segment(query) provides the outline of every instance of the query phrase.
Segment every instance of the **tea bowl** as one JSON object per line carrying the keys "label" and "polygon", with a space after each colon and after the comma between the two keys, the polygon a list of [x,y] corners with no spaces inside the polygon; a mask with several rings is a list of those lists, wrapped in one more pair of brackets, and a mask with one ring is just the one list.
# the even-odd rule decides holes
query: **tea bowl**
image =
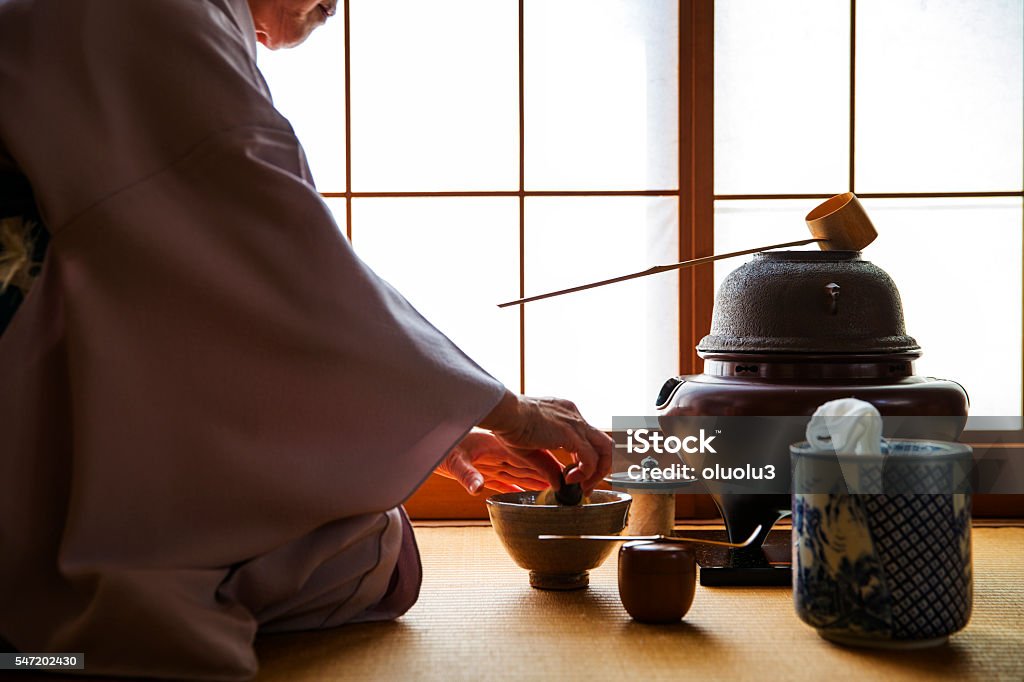
{"label": "tea bowl", "polygon": [[581,535],[586,534],[617,535],[625,528],[631,497],[627,493],[595,489],[586,505],[571,506],[535,504],[539,492],[533,491],[496,494],[486,501],[492,525],[505,548],[517,565],[530,571],[530,585],[535,588],[550,590],[573,590],[586,588],[589,584],[589,570],[597,567],[609,556],[617,544],[613,541],[539,540],[538,535]]}

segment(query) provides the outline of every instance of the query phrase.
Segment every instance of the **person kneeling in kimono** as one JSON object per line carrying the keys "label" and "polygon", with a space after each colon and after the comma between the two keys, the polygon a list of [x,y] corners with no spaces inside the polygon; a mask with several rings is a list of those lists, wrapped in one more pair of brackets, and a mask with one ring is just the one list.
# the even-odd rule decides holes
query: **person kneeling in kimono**
{"label": "person kneeling in kimono", "polygon": [[258,669],[253,643],[257,631],[299,630],[398,617],[417,599],[421,569],[412,531],[401,505],[432,471],[458,479],[470,492],[544,486],[557,480],[561,468],[549,450],[565,448],[579,461],[569,478],[591,491],[609,469],[613,443],[566,401],[518,397],[486,373],[355,256],[314,186],[301,147],[287,121],[276,111],[255,62],[256,39],[272,48],[294,46],[336,11],[334,0],[0,0],[0,215],[3,234],[0,279],[9,297],[0,308],[0,478],[8,488],[0,500],[0,637],[23,652],[85,652],[89,674],[142,675],[168,678],[247,679]]}

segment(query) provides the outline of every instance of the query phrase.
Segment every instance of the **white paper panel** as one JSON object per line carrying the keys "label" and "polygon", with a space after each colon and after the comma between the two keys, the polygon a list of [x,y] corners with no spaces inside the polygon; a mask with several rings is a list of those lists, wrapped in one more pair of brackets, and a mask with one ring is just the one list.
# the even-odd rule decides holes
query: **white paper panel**
{"label": "white paper panel", "polygon": [[678,89],[677,85],[678,3],[674,0],[526,0],[524,13],[526,188],[536,190],[599,189],[674,189],[678,183]]}
{"label": "white paper panel", "polygon": [[[877,240],[865,250],[864,256],[891,274],[902,295],[908,334],[916,338],[925,353],[915,366],[918,374],[954,379],[964,385],[971,397],[971,415],[1021,415],[1022,361],[1021,311],[1022,305],[1022,208],[1020,199],[978,199],[862,200],[880,234]],[[752,201],[716,202],[716,253],[801,238],[804,215],[816,205],[817,200],[756,202]],[[716,288],[726,274],[749,258],[716,262]]]}
{"label": "white paper panel", "polygon": [[[821,201],[814,199],[805,200],[737,201],[715,201],[715,242],[714,252],[718,254],[760,247],[771,244],[798,240],[811,237],[803,218]],[[749,255],[714,262],[715,288],[716,293],[726,275],[752,259]],[[817,247],[805,246],[790,250],[802,250]]]}
{"label": "white paper panel", "polygon": [[849,109],[849,0],[718,0],[715,4],[715,186],[716,194],[835,193],[848,189]]}
{"label": "white paper panel", "polygon": [[518,199],[512,198],[419,198],[385,199],[354,199],[352,208],[353,244],[358,254],[379,274],[399,290],[428,319],[485,369],[515,391],[519,386],[519,314],[495,307],[511,291],[517,291],[519,275]]}
{"label": "white paper panel", "polygon": [[[613,416],[652,414],[657,393],[664,381],[678,373],[678,274],[672,272],[527,304],[525,321],[526,343],[526,391],[534,395],[554,395],[574,400],[591,424],[611,428]],[[540,293],[643,269],[653,265],[677,261],[677,201],[667,198],[621,197],[587,198],[530,198],[526,204],[526,294]]]}
{"label": "white paper panel", "polygon": [[861,0],[858,4],[857,95],[857,189],[861,192],[963,191],[1021,190],[1024,142],[1024,3],[1018,0]]}
{"label": "white paper panel", "polygon": [[908,333],[916,338],[925,352],[915,367],[920,374],[952,379],[964,385],[971,398],[971,415],[1002,416],[1021,415],[1022,361],[1021,311],[1022,307],[1022,208],[1020,199],[925,199],[916,200],[867,200],[863,202],[880,234],[865,255],[891,275],[899,288],[903,299]]}
{"label": "white paper panel", "polygon": [[260,46],[257,53],[258,65],[268,84],[276,107],[291,123],[305,150],[318,190],[326,192],[345,191],[344,42],[343,22],[339,14],[314,31],[307,41],[293,49],[271,51]]}
{"label": "white paper panel", "polygon": [[347,219],[345,207],[346,199],[329,198],[324,200],[332,213],[339,230],[343,235],[347,235]]}
{"label": "white paper panel", "polygon": [[513,0],[352,0],[351,7],[352,184],[355,191],[416,191],[517,190],[519,174],[518,35],[518,4]]}

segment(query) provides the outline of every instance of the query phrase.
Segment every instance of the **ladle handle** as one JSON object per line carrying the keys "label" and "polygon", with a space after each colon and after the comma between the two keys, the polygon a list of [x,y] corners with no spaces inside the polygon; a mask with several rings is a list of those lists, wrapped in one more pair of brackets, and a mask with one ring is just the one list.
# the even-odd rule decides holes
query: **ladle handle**
{"label": "ladle handle", "polygon": [[806,245],[811,243],[829,241],[824,238],[810,238],[802,240],[776,244],[689,260],[667,265],[655,266],[645,270],[604,280],[546,293],[498,304],[498,308],[502,308],[594,288],[632,279],[688,267],[695,266],[737,256],[753,254],[773,249],[780,248]]}
{"label": "ladle handle", "polygon": [[653,541],[675,543],[692,543],[733,548],[743,548],[751,545],[761,531],[762,526],[758,525],[748,539],[741,543],[734,543],[704,539],[659,535],[635,536],[609,535],[539,535],[538,540],[577,540],[624,541]]}

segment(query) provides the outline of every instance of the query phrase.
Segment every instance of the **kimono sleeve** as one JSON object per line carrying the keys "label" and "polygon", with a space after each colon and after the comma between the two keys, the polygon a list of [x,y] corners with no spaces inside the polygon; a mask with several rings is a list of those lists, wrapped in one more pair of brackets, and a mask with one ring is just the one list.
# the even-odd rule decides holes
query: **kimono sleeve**
{"label": "kimono sleeve", "polygon": [[[65,191],[74,197],[49,204],[56,223],[50,256],[64,296],[76,467],[70,514],[98,528],[69,535],[89,539],[75,550],[109,558],[129,547],[150,559],[215,564],[261,553],[334,519],[386,510],[404,501],[455,443],[499,401],[504,389],[358,259],[309,180],[303,152],[289,126],[276,114],[251,66],[251,54],[223,17],[197,26],[195,16],[174,14],[170,9],[218,4],[88,0],[96,12],[147,4],[134,19],[117,18],[127,37],[111,33],[107,50],[93,53],[90,65],[108,98],[102,106],[67,95],[66,108],[81,108],[82,147],[71,146],[52,164],[37,163],[30,177],[44,203]],[[103,160],[101,178],[88,179],[89,155],[107,139],[120,158]],[[107,532],[126,509],[133,519],[115,534]],[[180,52],[153,55],[153,49],[172,45]],[[67,180],[77,175],[93,197]]]}

